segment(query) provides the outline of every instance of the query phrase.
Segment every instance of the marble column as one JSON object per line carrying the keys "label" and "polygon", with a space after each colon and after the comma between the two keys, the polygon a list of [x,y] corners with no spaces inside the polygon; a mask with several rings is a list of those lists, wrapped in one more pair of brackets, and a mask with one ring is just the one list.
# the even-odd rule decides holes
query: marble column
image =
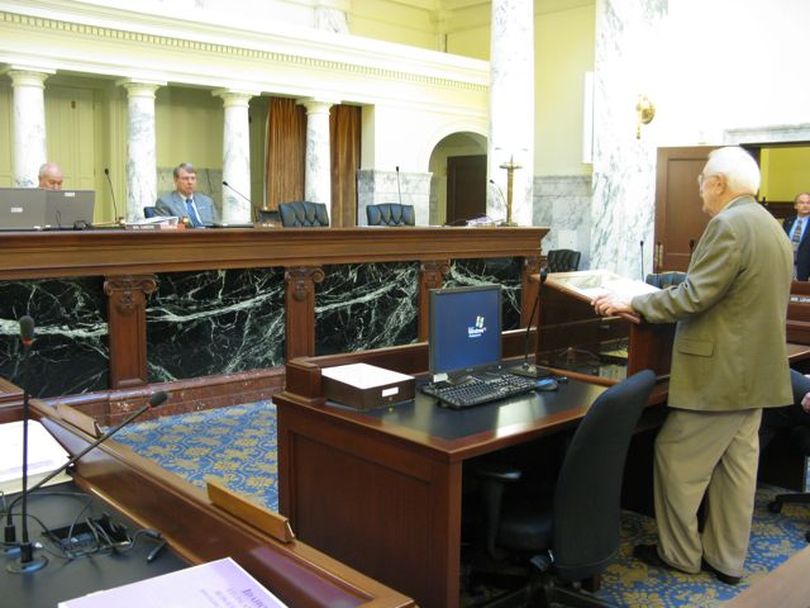
{"label": "marble column", "polygon": [[248,104],[250,100],[256,93],[221,89],[213,91],[214,95],[222,98],[224,110],[223,149],[223,182],[227,182],[228,186],[222,185],[222,221],[226,223],[246,223],[252,221],[252,206],[249,198],[251,190],[249,125]]}
{"label": "marble column", "polygon": [[496,183],[488,192],[487,214],[496,219],[506,219],[507,179],[508,173],[504,166],[513,166],[512,201],[512,221],[522,225],[532,225],[532,193],[534,162],[534,25],[533,2],[529,0],[492,0],[490,70],[491,74],[490,93],[490,135],[488,145],[488,176]]}
{"label": "marble column", "polygon": [[118,83],[127,90],[128,101],[127,181],[127,209],[125,215],[129,221],[143,218],[143,207],[154,205],[157,197],[156,131],[155,120],[155,93],[159,86],[165,86],[165,83],[125,80]]}
{"label": "marble column", "polygon": [[350,8],[350,1],[346,0],[316,0],[314,7],[314,19],[315,29],[334,33],[345,34],[350,34],[347,19],[347,13]]}
{"label": "marble column", "polygon": [[12,66],[6,73],[11,77],[13,92],[13,150],[12,165],[13,182],[16,187],[34,187],[38,185],[38,168],[47,160],[44,97],[44,81],[55,71],[16,68]]}
{"label": "marble column", "polygon": [[307,109],[307,127],[305,177],[305,200],[323,203],[329,207],[331,203],[331,164],[329,114],[333,102],[311,99],[298,102]]}

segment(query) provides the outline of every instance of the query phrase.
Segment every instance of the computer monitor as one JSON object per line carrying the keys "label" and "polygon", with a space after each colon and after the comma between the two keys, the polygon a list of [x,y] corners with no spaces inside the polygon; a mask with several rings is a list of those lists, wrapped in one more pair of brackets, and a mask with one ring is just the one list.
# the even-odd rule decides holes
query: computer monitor
{"label": "computer monitor", "polygon": [[501,308],[502,304],[501,285],[485,284],[477,286],[430,290],[429,357],[430,372],[434,375],[443,374],[450,376],[469,373],[500,364],[502,355],[501,336]]}
{"label": "computer monitor", "polygon": [[0,188],[0,230],[25,230],[40,229],[45,225],[46,207],[46,195],[44,190],[32,188]]}
{"label": "computer monitor", "polygon": [[77,223],[81,223],[84,227],[91,225],[93,220],[95,192],[91,190],[63,190],[57,191],[49,190],[45,192],[47,197],[46,218],[46,225],[52,228],[60,228],[71,229],[75,227]]}

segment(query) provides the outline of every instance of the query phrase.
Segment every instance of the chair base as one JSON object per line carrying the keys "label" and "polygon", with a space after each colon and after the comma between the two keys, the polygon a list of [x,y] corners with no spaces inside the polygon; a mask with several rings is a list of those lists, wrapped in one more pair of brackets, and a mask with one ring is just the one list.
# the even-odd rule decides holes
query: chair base
{"label": "chair base", "polygon": [[[810,493],[800,493],[782,494],[775,496],[774,500],[769,503],[768,506],[769,511],[773,513],[777,513],[781,512],[782,506],[787,503],[798,504],[810,504]],[[805,538],[806,542],[810,543],[810,531],[805,533]]]}
{"label": "chair base", "polygon": [[533,577],[525,586],[515,590],[507,591],[479,603],[474,602],[466,605],[471,608],[550,608],[554,605],[561,605],[573,608],[614,608],[614,605],[580,588],[558,585],[548,573]]}

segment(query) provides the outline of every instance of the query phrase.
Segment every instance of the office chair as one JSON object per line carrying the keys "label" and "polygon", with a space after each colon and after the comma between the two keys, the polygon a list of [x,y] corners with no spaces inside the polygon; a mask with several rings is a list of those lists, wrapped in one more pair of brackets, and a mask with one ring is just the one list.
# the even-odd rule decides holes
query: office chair
{"label": "office chair", "polygon": [[671,286],[677,286],[685,280],[686,276],[686,272],[672,271],[664,271],[666,272],[653,273],[647,274],[645,281],[646,283],[661,289],[665,289]]}
{"label": "office chair", "polygon": [[367,206],[367,215],[368,225],[373,226],[415,226],[415,217],[413,205],[405,205],[397,203],[381,203]]}
{"label": "office chair", "polygon": [[[803,411],[799,412],[778,412],[769,408],[763,412],[763,416],[777,416],[781,414],[788,414],[784,419],[796,422],[789,428],[781,429],[780,434],[788,444],[791,455],[800,455],[802,464],[806,469],[810,450],[810,415],[806,415]],[[810,378],[791,368],[791,381],[794,403],[787,408],[801,408],[800,404],[804,395],[810,391]],[[796,492],[798,493],[778,494],[768,506],[769,510],[774,513],[779,513],[785,503],[810,504],[810,492]],[[805,535],[806,540],[810,543],[810,530]],[[763,428],[767,422],[763,421]]]}
{"label": "office chair", "polygon": [[153,218],[158,216],[157,210],[156,207],[152,206],[144,206],[143,208],[144,218]]}
{"label": "office chair", "polygon": [[329,219],[326,204],[306,201],[297,201],[293,202],[279,203],[279,210],[281,221],[283,227],[312,227],[329,226]]}
{"label": "office chair", "polygon": [[549,272],[566,272],[578,270],[581,256],[581,252],[568,249],[558,249],[554,250],[550,250],[547,255],[547,265]]}
{"label": "office chair", "polygon": [[550,501],[518,490],[523,472],[497,463],[482,463],[474,472],[481,481],[484,540],[485,549],[491,560],[502,561],[510,552],[521,555],[530,572],[529,585],[494,600],[500,606],[519,600],[534,606],[558,602],[568,606],[607,606],[598,598],[583,590],[583,586],[597,589],[600,575],[616,556],[620,541],[620,503],[623,471],[629,444],[640,415],[651,394],[656,378],[652,370],[643,370],[608,389],[597,398],[577,428],[567,448]]}

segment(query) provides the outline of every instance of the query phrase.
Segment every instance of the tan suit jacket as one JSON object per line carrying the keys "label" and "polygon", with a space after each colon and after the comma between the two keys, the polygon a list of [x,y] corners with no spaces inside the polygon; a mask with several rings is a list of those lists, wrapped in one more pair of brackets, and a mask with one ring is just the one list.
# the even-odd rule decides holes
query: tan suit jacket
{"label": "tan suit jacket", "polygon": [[709,222],[693,254],[685,281],[676,287],[632,298],[632,307],[651,323],[678,321],[674,340],[668,405],[676,408],[713,411],[782,406],[792,402],[786,346],[786,315],[793,269],[793,254],[791,245],[779,223],[750,196],[742,196],[732,201]]}

